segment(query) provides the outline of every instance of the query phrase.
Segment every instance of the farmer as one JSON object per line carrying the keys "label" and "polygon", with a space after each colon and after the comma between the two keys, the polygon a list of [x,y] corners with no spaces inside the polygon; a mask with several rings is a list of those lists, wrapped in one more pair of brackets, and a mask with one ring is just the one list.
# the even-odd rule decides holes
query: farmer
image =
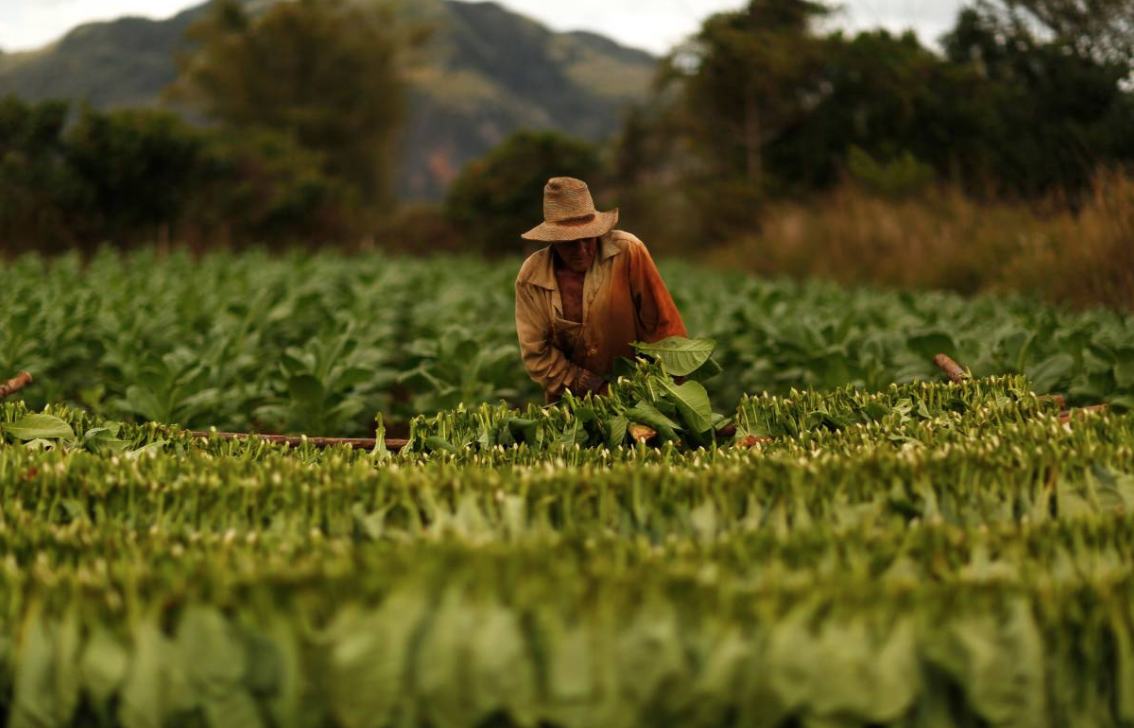
{"label": "farmer", "polygon": [[605,394],[615,358],[634,356],[631,341],[653,342],[672,336],[686,336],[686,330],[681,317],[644,244],[632,234],[612,229],[618,221],[618,210],[597,213],[587,184],[574,178],[552,178],[544,188],[544,222],[521,237],[551,244],[526,259],[516,281],[516,322],[522,358],[531,378],[545,390],[547,402],[555,402],[568,389],[579,396],[589,392]]}

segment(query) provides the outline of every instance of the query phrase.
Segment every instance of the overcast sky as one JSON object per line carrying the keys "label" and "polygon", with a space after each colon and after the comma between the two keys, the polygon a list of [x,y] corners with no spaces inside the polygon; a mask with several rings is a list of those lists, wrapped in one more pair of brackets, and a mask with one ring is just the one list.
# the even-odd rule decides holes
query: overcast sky
{"label": "overcast sky", "polygon": [[[601,33],[628,45],[661,54],[698,27],[700,20],[713,12],[743,6],[744,0],[536,0],[501,0],[502,5],[539,20],[556,30],[586,29]],[[83,22],[110,19],[129,14],[160,18],[199,3],[192,0],[0,0],[0,49],[8,51],[35,48],[54,40],[71,28]],[[881,26],[896,30],[914,28],[928,44],[951,26],[957,9],[965,0],[842,0],[843,12],[840,24],[854,29]]]}

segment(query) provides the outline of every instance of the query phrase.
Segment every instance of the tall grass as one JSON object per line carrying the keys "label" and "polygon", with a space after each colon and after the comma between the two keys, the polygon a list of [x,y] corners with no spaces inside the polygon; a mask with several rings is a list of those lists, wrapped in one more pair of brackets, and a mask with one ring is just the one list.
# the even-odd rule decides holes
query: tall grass
{"label": "tall grass", "polygon": [[709,253],[711,263],[732,267],[740,265],[760,274],[827,278],[849,284],[860,283],[903,288],[941,288],[967,293],[1014,290],[1081,307],[1097,305],[1134,310],[1134,175],[1115,172],[1098,173],[1091,193],[1075,210],[1057,199],[1038,204],[977,202],[949,186],[909,199],[882,198],[849,184],[811,203],[792,202],[768,207],[760,231]]}

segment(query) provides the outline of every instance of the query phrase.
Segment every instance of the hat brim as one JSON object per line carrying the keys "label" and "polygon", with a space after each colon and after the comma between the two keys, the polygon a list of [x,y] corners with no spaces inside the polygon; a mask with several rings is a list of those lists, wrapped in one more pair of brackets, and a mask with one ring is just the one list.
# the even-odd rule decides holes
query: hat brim
{"label": "hat brim", "polygon": [[585,238],[600,237],[610,231],[617,224],[619,217],[619,209],[607,212],[597,212],[593,219],[580,222],[546,222],[521,235],[522,239],[552,243],[567,242]]}

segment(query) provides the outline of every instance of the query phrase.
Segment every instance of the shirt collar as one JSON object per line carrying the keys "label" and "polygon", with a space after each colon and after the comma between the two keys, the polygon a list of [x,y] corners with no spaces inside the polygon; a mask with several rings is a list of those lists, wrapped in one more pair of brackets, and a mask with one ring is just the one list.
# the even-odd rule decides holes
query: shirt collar
{"label": "shirt collar", "polygon": [[[558,286],[555,275],[553,257],[550,245],[536,253],[539,257],[522,282],[549,290],[557,290]],[[621,251],[608,234],[599,238],[599,249],[596,255],[597,260],[604,262],[619,254]]]}

